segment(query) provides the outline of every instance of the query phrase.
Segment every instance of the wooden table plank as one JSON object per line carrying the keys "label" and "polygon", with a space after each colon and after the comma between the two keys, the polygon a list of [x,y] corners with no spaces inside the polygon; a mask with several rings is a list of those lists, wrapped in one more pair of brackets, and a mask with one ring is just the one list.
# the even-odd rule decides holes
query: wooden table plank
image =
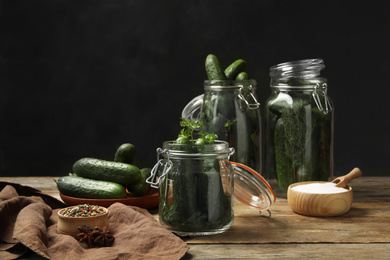
{"label": "wooden table plank", "polygon": [[383,259],[390,259],[390,244],[377,243],[373,244],[259,244],[205,244],[191,244],[188,252],[181,260],[196,260],[200,259],[204,260],[211,259],[282,259],[368,259],[372,260]]}
{"label": "wooden table plank", "polygon": [[[287,200],[283,194],[279,194],[276,202],[270,209],[272,213],[271,218],[260,217],[259,212],[235,200],[235,220],[233,226],[226,232],[219,235],[188,238],[183,238],[190,246],[190,250],[183,259],[273,259],[324,258],[328,259],[332,258],[385,259],[390,259],[390,177],[362,177],[354,180],[351,184],[354,190],[354,202],[350,211],[342,216],[324,218],[303,216],[295,213],[290,209]],[[0,181],[12,182],[33,187],[60,200],[53,177],[0,177]],[[157,209],[151,209],[152,214],[158,219]]]}
{"label": "wooden table plank", "polygon": [[190,238],[185,241],[189,244],[238,243],[256,243],[260,244],[271,243],[375,243],[390,243],[390,178],[386,177],[372,178],[367,177],[354,180],[351,184],[354,190],[354,202],[350,211],[342,216],[321,218],[322,217],[310,217],[297,214],[292,211],[288,204],[287,199],[278,197],[275,203],[270,209],[272,213],[271,219],[260,217],[258,212],[237,201],[235,203],[235,221],[230,229],[223,234],[212,236]]}
{"label": "wooden table plank", "polygon": [[188,244],[197,243],[326,243],[363,243],[390,242],[390,203],[386,202],[378,203],[374,204],[365,202],[361,203],[356,203],[350,211],[345,215],[336,217],[320,218],[299,215],[291,211],[286,201],[279,201],[272,212],[272,217],[268,219],[259,216],[258,212],[250,212],[241,206],[235,209],[236,216],[234,224],[228,231],[223,234],[212,236],[196,237],[185,240]]}
{"label": "wooden table plank", "polygon": [[55,181],[52,179],[58,179],[58,177],[42,177],[38,176],[40,177],[0,177],[0,181],[6,182],[15,183],[27,186],[30,186],[36,189],[41,191],[41,192],[49,195],[61,200],[58,191]]}

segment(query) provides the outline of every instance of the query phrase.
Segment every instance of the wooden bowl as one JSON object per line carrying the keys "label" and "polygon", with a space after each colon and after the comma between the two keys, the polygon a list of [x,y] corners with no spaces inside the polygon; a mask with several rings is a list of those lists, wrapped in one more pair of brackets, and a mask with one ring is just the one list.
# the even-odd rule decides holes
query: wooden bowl
{"label": "wooden bowl", "polygon": [[[86,225],[92,229],[97,226],[101,228],[106,227],[107,229],[109,228],[108,213],[108,209],[100,206],[105,212],[100,215],[88,217],[71,217],[62,215],[61,212],[67,208],[64,208],[58,211],[58,214],[57,232],[61,234],[71,235],[73,236],[81,232],[76,228]],[[73,206],[68,208],[73,208]]]}
{"label": "wooden bowl", "polygon": [[317,182],[302,182],[291,184],[288,189],[287,193],[287,197],[288,203],[292,210],[297,213],[304,215],[321,217],[338,216],[344,214],[349,211],[352,205],[353,199],[353,191],[351,187],[347,187],[345,192],[339,193],[317,193],[297,191],[291,188],[296,186],[301,185],[313,183],[327,183],[323,182],[315,181]]}

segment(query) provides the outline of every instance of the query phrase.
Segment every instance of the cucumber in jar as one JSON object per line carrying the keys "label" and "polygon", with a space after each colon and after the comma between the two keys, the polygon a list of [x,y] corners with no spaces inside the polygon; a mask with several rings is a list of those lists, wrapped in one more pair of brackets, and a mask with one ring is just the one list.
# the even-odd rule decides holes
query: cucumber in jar
{"label": "cucumber in jar", "polygon": [[286,94],[281,94],[282,98],[271,100],[268,104],[268,109],[274,116],[274,127],[271,131],[271,135],[273,143],[273,151],[275,172],[279,187],[285,193],[289,185],[295,182],[318,180],[326,181],[329,171],[329,158],[320,157],[321,150],[327,149],[330,145],[329,135],[331,134],[323,130],[329,127],[323,125],[327,122],[323,113],[316,108],[312,106],[309,102],[299,98],[291,97],[288,100]]}
{"label": "cucumber in jar", "polygon": [[[177,230],[183,230],[201,231],[207,229],[217,229],[226,225],[231,219],[231,201],[229,195],[225,194],[221,179],[218,160],[211,158],[203,158],[201,156],[197,158],[170,158],[173,164],[172,168],[164,182],[160,192],[165,193],[161,196],[168,199],[160,204],[162,213],[161,216],[163,222],[168,225]],[[181,147],[183,151],[191,153],[203,152],[204,145],[189,144],[186,148]],[[180,148],[176,145],[175,149]]]}

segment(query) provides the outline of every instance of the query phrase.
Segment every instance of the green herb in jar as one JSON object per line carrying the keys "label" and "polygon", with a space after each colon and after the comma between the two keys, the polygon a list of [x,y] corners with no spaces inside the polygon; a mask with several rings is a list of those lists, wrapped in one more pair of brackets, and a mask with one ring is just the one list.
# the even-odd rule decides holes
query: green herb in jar
{"label": "green herb in jar", "polygon": [[[164,223],[177,231],[186,231],[190,230],[193,232],[223,228],[231,222],[232,218],[232,212],[230,195],[225,193],[221,178],[222,167],[217,157],[191,156],[187,158],[169,158],[173,163],[172,169],[169,174],[167,183],[172,183],[172,185],[164,186],[161,192],[165,198],[171,197],[174,199],[168,199],[160,204],[161,209],[161,218]],[[191,155],[211,152],[207,146],[214,143],[217,135],[204,132],[199,133],[200,137],[195,140],[193,136],[194,127],[202,127],[202,122],[186,121],[182,118],[181,125],[183,128],[173,146],[173,150],[187,151]],[[190,141],[186,143],[180,142],[184,136]]]}
{"label": "green herb in jar", "polygon": [[272,139],[270,140],[273,144],[276,177],[280,188],[283,192],[287,192],[288,186],[293,183],[300,181],[310,181],[314,180],[323,181],[327,180],[329,171],[330,159],[327,155],[330,148],[330,118],[317,108],[312,106],[307,100],[297,97],[290,97],[291,103],[286,102],[287,94],[282,94],[268,103],[268,108],[271,113],[274,127],[270,132]]}

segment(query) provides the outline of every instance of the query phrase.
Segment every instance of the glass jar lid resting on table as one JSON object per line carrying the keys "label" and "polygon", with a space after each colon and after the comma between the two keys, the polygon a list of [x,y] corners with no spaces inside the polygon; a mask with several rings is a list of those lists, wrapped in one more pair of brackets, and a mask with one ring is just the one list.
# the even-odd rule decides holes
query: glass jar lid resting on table
{"label": "glass jar lid resting on table", "polygon": [[[276,197],[274,192],[268,182],[257,172],[251,168],[245,165],[231,161],[230,163],[233,165],[234,175],[234,197],[243,203],[254,209],[259,210],[261,216],[270,217],[271,213],[269,209],[272,204],[276,201]],[[269,213],[266,215],[261,212],[265,210]]]}

